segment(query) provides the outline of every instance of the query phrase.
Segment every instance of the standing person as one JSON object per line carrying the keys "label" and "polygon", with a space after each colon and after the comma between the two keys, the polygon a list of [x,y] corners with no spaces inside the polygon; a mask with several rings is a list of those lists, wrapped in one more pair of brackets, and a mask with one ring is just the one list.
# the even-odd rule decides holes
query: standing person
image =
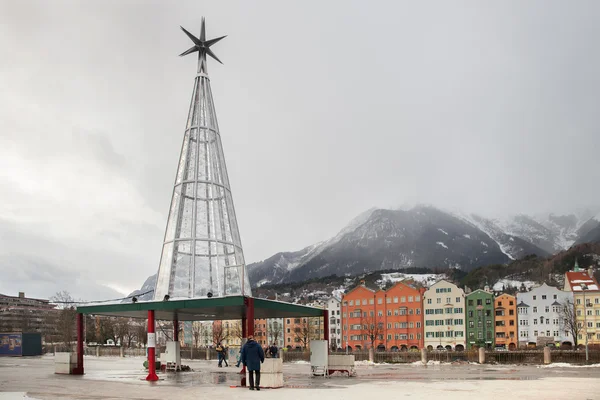
{"label": "standing person", "polygon": [[226,366],[228,366],[227,361],[225,358],[225,353],[224,348],[221,344],[220,341],[217,345],[216,349],[218,357],[218,367],[222,367],[222,362],[225,361]]}
{"label": "standing person", "polygon": [[272,358],[278,358],[278,348],[275,342],[269,347],[269,351],[270,353]]}
{"label": "standing person", "polygon": [[[241,358],[243,365],[247,368],[249,375],[250,390],[260,390],[260,371],[261,365],[264,361],[265,355],[263,349],[258,343],[254,341],[253,335],[249,335],[247,343],[244,346],[241,353]],[[255,383],[254,376],[256,374],[256,381]]]}

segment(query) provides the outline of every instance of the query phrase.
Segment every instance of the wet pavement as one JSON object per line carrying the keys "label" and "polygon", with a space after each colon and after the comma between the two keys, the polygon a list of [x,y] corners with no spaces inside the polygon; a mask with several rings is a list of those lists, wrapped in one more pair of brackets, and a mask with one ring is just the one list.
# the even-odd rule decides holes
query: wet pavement
{"label": "wet pavement", "polygon": [[[357,365],[355,378],[337,374],[328,378],[311,376],[309,364],[284,364],[284,389],[263,392],[294,393],[317,393],[320,398],[331,396],[339,398],[337,394],[341,389],[345,397],[352,398],[357,393],[375,391],[397,390],[401,387],[405,396],[416,398],[427,393],[431,395],[463,392],[474,393],[483,390],[493,394],[496,389],[500,399],[507,388],[522,387],[522,392],[515,398],[525,398],[528,392],[537,393],[537,398],[554,398],[564,391],[562,399],[574,398],[575,392],[564,385],[568,381],[579,382],[582,387],[581,399],[600,399],[600,366],[583,368],[573,367],[547,368],[536,366],[496,365],[461,364],[422,365],[408,364],[378,365]],[[146,372],[143,367],[144,358],[85,357],[86,374],[82,376],[54,375],[53,356],[32,358],[0,358],[0,392],[26,392],[30,396],[37,399],[67,398],[72,399],[115,399],[193,398],[200,393],[226,393],[235,397],[246,397],[251,394],[239,387],[242,376],[234,366],[218,368],[215,361],[183,361],[193,369],[189,372],[171,373],[159,373],[159,382],[151,383],[145,381]]]}

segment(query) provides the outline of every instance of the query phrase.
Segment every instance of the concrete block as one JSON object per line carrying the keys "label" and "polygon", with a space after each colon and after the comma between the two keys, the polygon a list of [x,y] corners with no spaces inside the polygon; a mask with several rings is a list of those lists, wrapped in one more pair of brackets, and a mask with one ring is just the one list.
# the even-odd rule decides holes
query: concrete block
{"label": "concrete block", "polygon": [[354,368],[355,362],[355,355],[335,355],[331,354],[328,358],[328,369],[337,369],[346,370]]}
{"label": "concrete block", "polygon": [[261,374],[266,373],[264,374],[271,373],[281,373],[283,370],[283,360],[280,358],[265,358],[264,362],[261,366]]}
{"label": "concrete block", "polygon": [[77,364],[77,355],[76,353],[66,352],[57,352],[54,357],[55,363],[60,363],[64,364],[73,363]]}
{"label": "concrete block", "polygon": [[262,370],[261,372],[261,382],[260,386],[262,387],[269,388],[279,388],[283,387],[283,372],[277,373],[262,374]]}
{"label": "concrete block", "polygon": [[56,364],[55,365],[55,373],[58,374],[72,374],[73,369],[75,366],[74,364],[62,363],[58,363]]}
{"label": "concrete block", "polygon": [[[283,372],[275,373],[264,373],[261,367],[261,378],[260,387],[267,388],[279,388],[283,387]],[[246,385],[249,385],[249,373],[247,370],[246,375]]]}

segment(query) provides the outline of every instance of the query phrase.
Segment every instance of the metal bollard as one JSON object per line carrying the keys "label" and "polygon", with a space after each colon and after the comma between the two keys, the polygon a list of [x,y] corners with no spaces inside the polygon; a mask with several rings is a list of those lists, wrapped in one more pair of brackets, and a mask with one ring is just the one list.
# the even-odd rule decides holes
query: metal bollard
{"label": "metal bollard", "polygon": [[485,362],[485,349],[483,348],[479,348],[479,362],[480,364],[484,364]]}
{"label": "metal bollard", "polygon": [[428,349],[424,348],[422,349],[421,350],[421,361],[423,364],[427,364],[428,360],[427,354],[427,350]]}

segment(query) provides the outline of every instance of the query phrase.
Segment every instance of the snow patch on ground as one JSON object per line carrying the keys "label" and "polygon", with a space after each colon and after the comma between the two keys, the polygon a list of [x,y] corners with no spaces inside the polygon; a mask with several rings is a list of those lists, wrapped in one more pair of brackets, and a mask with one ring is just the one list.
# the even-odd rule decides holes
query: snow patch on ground
{"label": "snow patch on ground", "polygon": [[489,247],[488,244],[482,241],[481,240],[481,244],[486,247]]}
{"label": "snow patch on ground", "polygon": [[437,244],[447,249],[449,248],[442,242],[436,242],[436,244]]}
{"label": "snow patch on ground", "polygon": [[438,228],[438,232],[439,231],[445,234],[446,235],[448,235],[448,233],[442,229],[440,228]]}
{"label": "snow patch on ground", "polygon": [[505,287],[511,286],[513,287],[520,288],[523,283],[527,289],[528,290],[529,290],[536,285],[536,283],[532,281],[523,281],[507,279],[502,279],[498,281],[493,285],[493,290],[496,291],[503,291]]}
{"label": "snow patch on ground", "polygon": [[586,365],[575,365],[567,363],[553,363],[551,364],[538,366],[538,368],[600,368],[600,363],[596,364]]}
{"label": "snow patch on ground", "polygon": [[468,239],[471,239],[471,236],[468,234],[464,234],[463,236]]}
{"label": "snow patch on ground", "polygon": [[299,361],[295,361],[294,364],[300,364],[305,365],[310,364],[310,362],[302,360],[297,360]]}
{"label": "snow patch on ground", "polygon": [[376,364],[376,363],[366,360],[362,360],[360,361],[355,361],[355,365],[371,366]]}

